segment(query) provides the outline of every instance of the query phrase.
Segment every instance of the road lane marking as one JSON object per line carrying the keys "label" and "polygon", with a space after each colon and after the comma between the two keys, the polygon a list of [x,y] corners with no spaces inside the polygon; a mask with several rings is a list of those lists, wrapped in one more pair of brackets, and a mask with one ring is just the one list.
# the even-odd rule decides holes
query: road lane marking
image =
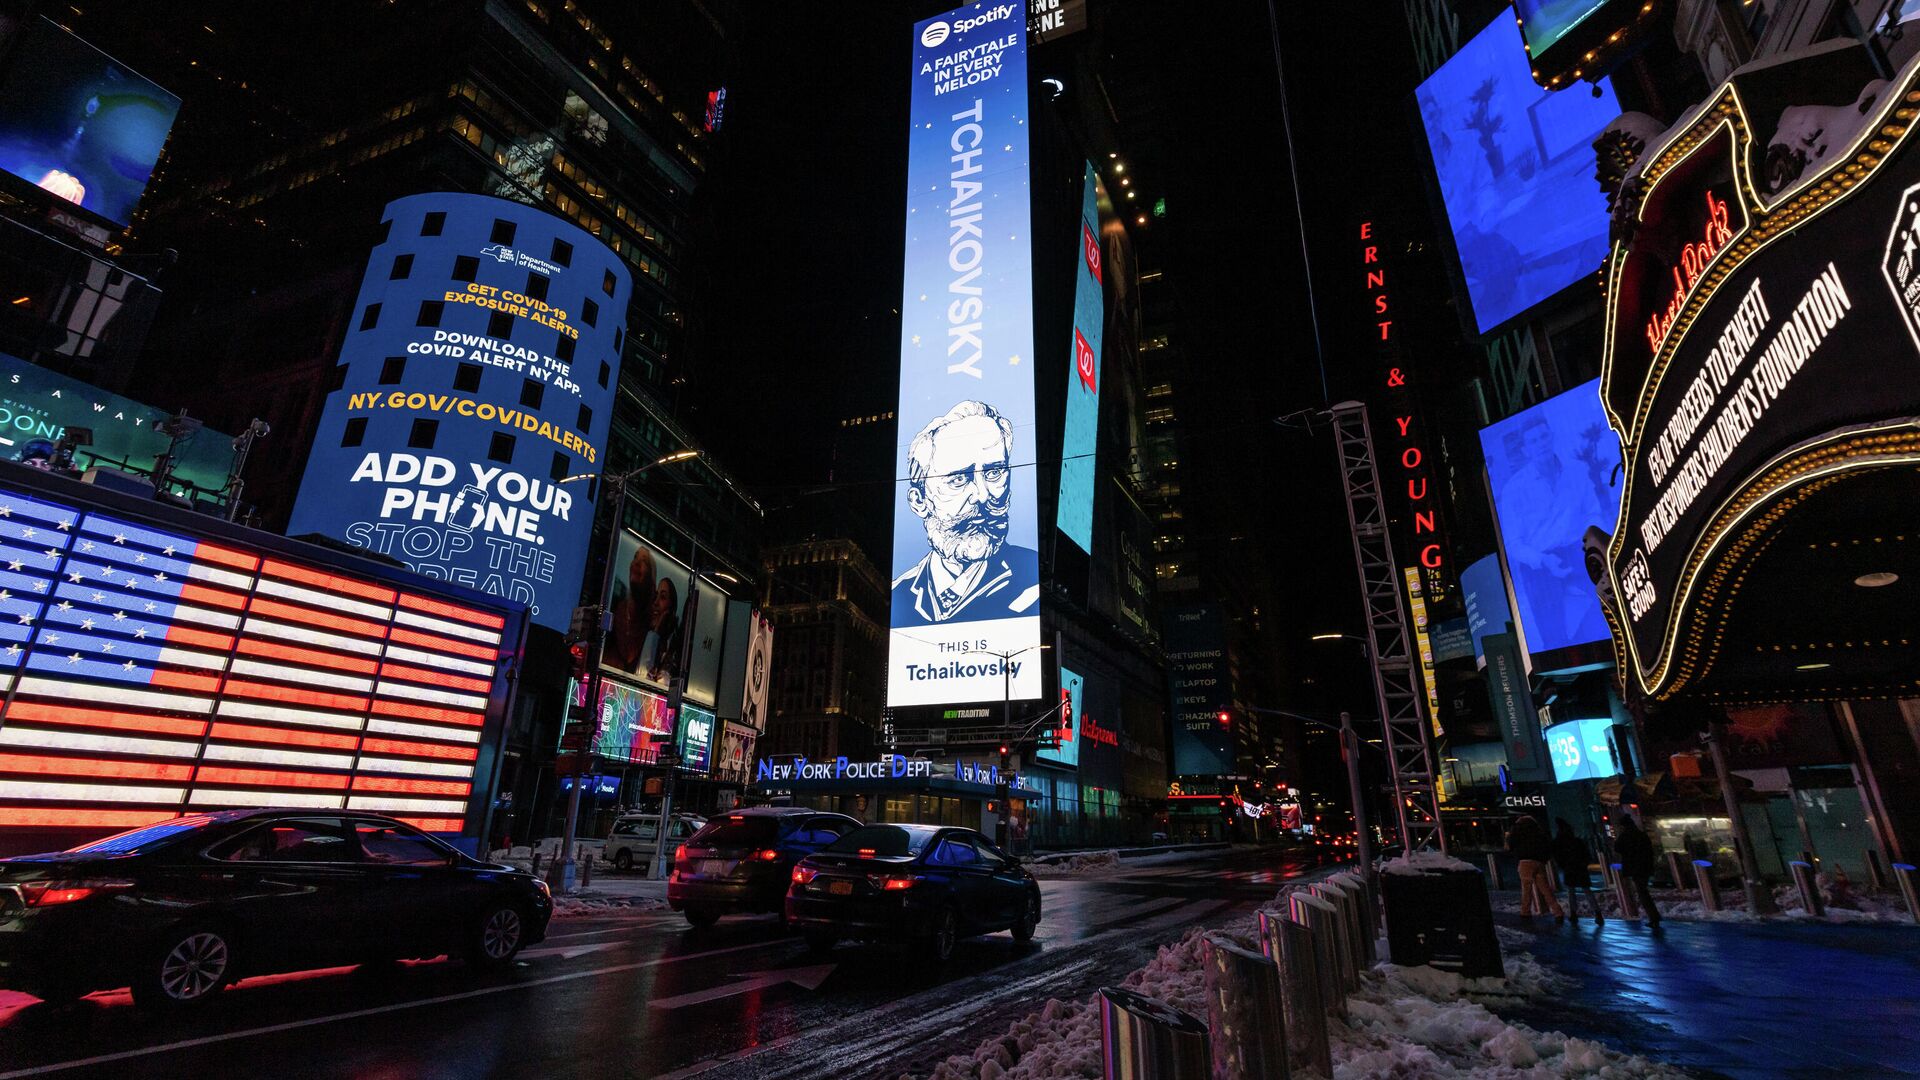
{"label": "road lane marking", "polygon": [[471,999],[540,986],[659,966],[666,964],[792,943],[787,938],[746,944],[681,955],[610,966],[370,1008],[166,1043],[0,1073],[0,1080],[11,1080],[112,1063],[246,1038],[289,1031],[416,1008]]}
{"label": "road lane marking", "polygon": [[679,995],[648,1000],[648,1006],[653,1009],[670,1010],[708,1002],[789,983],[815,991],[838,966],[830,963],[822,965],[772,971],[733,973],[728,977],[739,981]]}

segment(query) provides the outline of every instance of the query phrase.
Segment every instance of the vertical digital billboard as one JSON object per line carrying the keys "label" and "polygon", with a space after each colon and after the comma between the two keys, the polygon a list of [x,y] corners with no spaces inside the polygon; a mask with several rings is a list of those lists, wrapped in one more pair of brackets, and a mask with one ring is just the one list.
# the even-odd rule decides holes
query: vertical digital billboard
{"label": "vertical digital billboard", "polygon": [[712,707],[717,701],[729,599],[716,583],[703,577],[694,607],[688,605],[691,577],[689,568],[628,530],[623,530],[616,548],[609,610],[611,626],[603,656],[603,666],[643,685],[666,693],[685,656],[690,659],[683,691],[687,701]]}
{"label": "vertical digital billboard", "polygon": [[436,193],[398,199],[385,208],[386,239],[371,254],[341,352],[342,383],[328,398],[289,525],[289,534],[318,533],[400,560],[414,571],[527,604],[538,624],[565,632],[579,596],[598,484],[562,480],[599,474],[609,431],[630,285],[626,264],[591,235],[535,207],[479,195]]}
{"label": "vertical digital billboard", "polygon": [[[662,747],[671,744],[674,738],[673,717],[663,696],[630,686],[614,679],[604,678],[600,682],[601,704],[601,724],[592,752],[598,757],[613,762],[651,764],[655,762]],[[577,682],[572,685],[576,701],[584,701],[585,685]]]}
{"label": "vertical digital billboard", "polygon": [[1561,783],[1581,779],[1600,779],[1620,774],[1622,770],[1613,738],[1613,724],[1610,718],[1591,718],[1564,722],[1545,729],[1544,736],[1552,766],[1555,781]]}
{"label": "vertical digital billboard", "polygon": [[1019,4],[962,7],[914,25],[899,403],[900,448],[892,562],[888,702],[892,707],[1040,696],[1038,515],[1034,482],[1035,447],[1025,24]]}
{"label": "vertical digital billboard", "polygon": [[1053,728],[1061,742],[1058,748],[1037,750],[1036,756],[1039,761],[1072,767],[1078,764],[1079,739],[1085,723],[1085,680],[1083,676],[1062,666],[1059,670],[1060,694],[1071,710],[1072,727],[1061,728],[1057,721]]}
{"label": "vertical digital billboard", "polygon": [[1061,532],[1091,555],[1099,407],[1099,380],[1105,315],[1101,257],[1100,180],[1094,165],[1086,165],[1076,258],[1076,286],[1058,500],[1057,523]]}
{"label": "vertical digital billboard", "polygon": [[1169,610],[1163,637],[1171,686],[1173,729],[1173,775],[1182,776],[1228,775],[1234,772],[1234,744],[1230,725],[1221,721],[1221,713],[1231,707],[1230,685],[1226,651],[1225,627],[1220,610],[1210,603]]}
{"label": "vertical digital billboard", "polygon": [[180,108],[181,100],[43,17],[27,26],[10,50],[0,86],[0,169],[118,225],[128,223],[155,167]]}
{"label": "vertical digital billboard", "polygon": [[1592,142],[1621,112],[1609,81],[1595,83],[1598,94],[1548,92],[1535,84],[1516,21],[1499,16],[1418,87],[1416,96],[1478,331],[1487,333],[1576,281],[1593,275],[1607,258],[1609,219],[1605,196],[1596,181]]}
{"label": "vertical digital billboard", "polygon": [[109,832],[191,812],[261,806],[388,812],[433,833],[476,832],[485,809],[493,740],[486,734],[504,712],[503,657],[518,647],[518,614],[414,578],[411,584],[300,558],[293,544],[256,545],[239,528],[209,530],[198,515],[153,520],[7,484],[0,485],[0,843],[10,830],[81,829]]}
{"label": "vertical digital billboard", "polygon": [[1591,525],[1612,533],[1618,515],[1622,476],[1620,445],[1603,412],[1596,379],[1481,430],[1480,436],[1501,539],[1517,608],[1517,623],[1536,672],[1548,672],[1595,658],[1565,651],[1611,639],[1600,605],[1597,592],[1586,570],[1583,537]]}
{"label": "vertical digital billboard", "polygon": [[1460,578],[1472,648],[1478,667],[1485,668],[1488,657],[1486,641],[1488,636],[1508,632],[1512,619],[1506,596],[1505,578],[1501,570],[1498,554],[1490,554],[1474,562],[1463,571]]}

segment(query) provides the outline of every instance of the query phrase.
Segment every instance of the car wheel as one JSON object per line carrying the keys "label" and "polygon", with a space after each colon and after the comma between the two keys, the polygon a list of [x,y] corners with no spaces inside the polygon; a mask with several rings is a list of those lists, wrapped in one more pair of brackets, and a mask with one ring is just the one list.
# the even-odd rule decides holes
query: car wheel
{"label": "car wheel", "polygon": [[623,849],[616,853],[613,859],[613,865],[617,870],[625,872],[633,869],[633,857],[631,851]]}
{"label": "car wheel", "polygon": [[927,942],[929,954],[934,961],[944,963],[952,956],[958,936],[958,919],[952,907],[941,908],[935,918],[934,925]]}
{"label": "car wheel", "polygon": [[469,943],[463,954],[468,965],[485,969],[500,968],[509,964],[525,943],[525,921],[518,907],[511,903],[502,901],[489,905],[469,933]]}
{"label": "car wheel", "polygon": [[164,937],[142,965],[131,987],[136,1004],[149,1008],[188,1008],[202,1005],[213,997],[233,979],[235,954],[230,933],[222,928],[199,925],[177,929]]}
{"label": "car wheel", "polygon": [[817,956],[823,956],[833,951],[838,941],[833,935],[820,933],[809,933],[804,936],[805,946],[808,952]]}
{"label": "car wheel", "polygon": [[692,927],[704,929],[712,926],[720,919],[720,914],[717,910],[702,906],[688,906],[683,913]]}
{"label": "car wheel", "polygon": [[1011,935],[1016,942],[1023,944],[1030,942],[1035,935],[1040,917],[1040,905],[1038,895],[1029,894],[1022,917],[1011,927]]}

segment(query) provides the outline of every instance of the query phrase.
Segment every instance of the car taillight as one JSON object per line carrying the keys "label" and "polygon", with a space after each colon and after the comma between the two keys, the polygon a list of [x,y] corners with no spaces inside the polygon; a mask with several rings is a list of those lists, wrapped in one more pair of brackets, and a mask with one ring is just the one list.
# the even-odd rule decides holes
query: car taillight
{"label": "car taillight", "polygon": [[797,866],[792,870],[791,881],[796,884],[805,884],[817,877],[818,871],[812,868],[804,866]]}
{"label": "car taillight", "polygon": [[681,861],[686,858],[687,848],[687,844],[681,844],[676,846],[674,857],[674,861]]}
{"label": "car taillight", "polygon": [[920,879],[913,876],[898,877],[894,876],[889,876],[880,879],[878,883],[883,891],[901,891],[911,889]]}
{"label": "car taillight", "polygon": [[51,907],[79,901],[99,893],[129,889],[135,886],[134,881],[119,879],[96,880],[44,880],[19,883],[19,888],[25,905],[29,907]]}
{"label": "car taillight", "polygon": [[774,849],[763,849],[754,852],[750,857],[751,859],[768,862],[777,861],[780,857],[780,852]]}

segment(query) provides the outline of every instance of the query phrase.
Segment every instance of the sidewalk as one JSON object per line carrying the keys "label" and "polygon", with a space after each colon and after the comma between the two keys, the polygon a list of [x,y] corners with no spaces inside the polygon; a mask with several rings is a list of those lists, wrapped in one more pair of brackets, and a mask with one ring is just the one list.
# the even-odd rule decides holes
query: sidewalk
{"label": "sidewalk", "polygon": [[1506,951],[1526,950],[1576,983],[1558,1000],[1501,1012],[1543,1030],[1558,1030],[1713,1077],[1752,1080],[1763,1078],[1920,1076],[1920,927],[1893,925],[1838,925],[1779,920],[1754,923],[1666,921],[1656,933],[1639,922],[1610,919],[1602,929],[1585,919],[1575,928],[1555,927],[1551,916],[1527,920],[1505,913],[1495,915]]}

